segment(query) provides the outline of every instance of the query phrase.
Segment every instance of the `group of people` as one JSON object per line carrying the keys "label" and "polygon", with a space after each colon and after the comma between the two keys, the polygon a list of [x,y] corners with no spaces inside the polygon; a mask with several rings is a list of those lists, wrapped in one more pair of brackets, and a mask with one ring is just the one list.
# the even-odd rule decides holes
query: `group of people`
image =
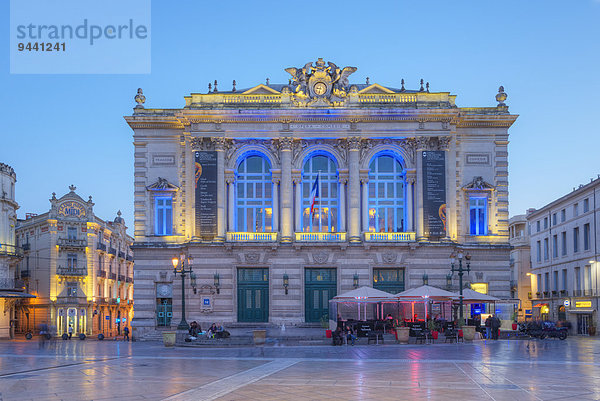
{"label": "group of people", "polygon": [[191,339],[196,339],[199,334],[206,334],[206,338],[226,338],[230,337],[230,333],[224,329],[224,328],[221,324],[213,323],[209,328],[206,333],[203,333],[200,324],[193,320],[190,324],[189,333]]}
{"label": "group of people", "polygon": [[342,345],[344,342],[345,337],[347,342],[354,346],[357,339],[357,337],[352,327],[347,325],[343,328],[339,324],[336,329],[332,334],[332,341],[333,345]]}
{"label": "group of people", "polygon": [[486,334],[486,339],[498,340],[499,331],[501,323],[500,319],[496,315],[492,314],[487,317],[484,324],[485,324]]}

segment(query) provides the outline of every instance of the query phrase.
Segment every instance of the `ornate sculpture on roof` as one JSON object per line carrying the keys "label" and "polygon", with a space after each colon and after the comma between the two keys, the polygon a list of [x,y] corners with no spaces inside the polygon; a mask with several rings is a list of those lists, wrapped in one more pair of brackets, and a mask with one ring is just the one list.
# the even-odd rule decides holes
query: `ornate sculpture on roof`
{"label": "ornate sculpture on roof", "polygon": [[332,62],[325,63],[321,57],[313,64],[312,62],[306,63],[304,67],[298,68],[291,67],[284,70],[293,76],[291,84],[293,92],[292,101],[299,106],[330,106],[334,103],[338,103],[343,102],[346,97],[349,90],[349,82],[348,77],[358,69],[355,67],[345,67],[342,69]]}

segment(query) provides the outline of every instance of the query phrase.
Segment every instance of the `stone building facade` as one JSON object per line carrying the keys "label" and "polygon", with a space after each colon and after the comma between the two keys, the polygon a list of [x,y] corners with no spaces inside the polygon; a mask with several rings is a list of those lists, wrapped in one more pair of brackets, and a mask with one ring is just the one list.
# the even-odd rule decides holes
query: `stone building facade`
{"label": "stone building facade", "polygon": [[[185,106],[177,109],[145,108],[145,97],[139,89],[133,115],[124,117],[134,132],[135,162],[135,273],[136,313],[133,327],[139,337],[176,324],[181,319],[181,280],[173,274],[171,259],[182,253],[191,257],[197,289],[185,288],[187,318],[204,324],[216,321],[232,324],[299,324],[317,322],[327,313],[328,298],[363,284],[395,293],[422,284],[425,275],[430,285],[447,287],[451,252],[462,249],[472,255],[470,282],[482,283],[492,296],[510,297],[508,222],[508,129],[518,117],[509,113],[502,87],[496,97],[498,106],[461,108],[455,104],[456,96],[446,92],[430,92],[428,83],[416,91],[373,84],[349,84],[354,67],[341,68],[320,59],[301,68],[285,69],[293,76],[288,84],[261,84],[248,89],[217,90],[217,82],[208,93],[185,96]],[[458,285],[454,275],[450,287]]]}
{"label": "stone building facade", "polygon": [[598,249],[600,245],[599,236],[600,232],[597,223],[600,216],[600,206],[597,199],[600,195],[600,177],[585,185],[580,186],[569,193],[541,208],[528,210],[527,219],[529,225],[532,268],[530,277],[532,292],[534,315],[544,319],[570,321],[573,334],[585,335],[594,333],[598,324],[599,282],[598,268],[599,260]]}
{"label": "stone building facade", "polygon": [[0,339],[10,339],[14,336],[15,305],[21,298],[31,296],[24,291],[23,283],[15,278],[15,274],[16,266],[23,256],[23,250],[17,246],[15,234],[15,229],[17,222],[17,218],[16,211],[19,207],[15,199],[15,193],[16,175],[12,167],[4,163],[0,163],[0,189],[1,193],[0,200]]}
{"label": "stone building facade", "polygon": [[530,278],[531,272],[530,242],[529,237],[529,230],[526,215],[517,215],[509,218],[509,239],[511,247],[510,255],[511,277],[511,298],[519,300],[519,305],[517,319],[520,321],[529,320],[533,317],[532,308],[532,301],[531,282]]}
{"label": "stone building facade", "polygon": [[17,276],[23,280],[28,290],[38,298],[23,301],[17,308],[17,330],[23,332],[35,330],[40,323],[47,323],[55,335],[66,333],[70,324],[75,334],[82,333],[89,335],[103,334],[107,336],[118,335],[124,326],[129,326],[133,315],[133,254],[130,247],[134,240],[126,232],[125,222],[119,211],[113,221],[105,221],[94,215],[94,204],[91,196],[86,201],[77,194],[75,186],[69,186],[70,191],[58,199],[53,192],[50,202],[50,210],[42,214],[27,214],[26,219],[18,221],[16,232],[18,242],[24,250],[24,256],[17,269]]}

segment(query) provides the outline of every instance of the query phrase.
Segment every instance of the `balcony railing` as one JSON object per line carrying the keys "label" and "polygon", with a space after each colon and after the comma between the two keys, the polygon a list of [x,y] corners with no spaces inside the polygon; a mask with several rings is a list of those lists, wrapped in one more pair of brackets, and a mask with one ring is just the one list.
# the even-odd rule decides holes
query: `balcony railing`
{"label": "balcony railing", "polygon": [[0,255],[5,256],[15,257],[22,258],[23,256],[23,248],[14,245],[4,244],[0,244]]}
{"label": "balcony railing", "polygon": [[277,242],[277,232],[270,233],[254,232],[227,232],[227,241],[230,242]]}
{"label": "balcony railing", "polygon": [[325,232],[308,232],[306,233],[302,232],[298,233],[298,231],[295,235],[295,240],[298,242],[346,242],[346,233],[344,232],[335,233]]}
{"label": "balcony railing", "polygon": [[104,270],[98,270],[97,273],[97,277],[106,278],[106,271]]}
{"label": "balcony railing", "polygon": [[125,280],[125,276],[123,275],[118,275],[118,281],[124,282]]}
{"label": "balcony railing", "polygon": [[12,290],[23,291],[25,287],[25,283],[23,280],[11,278],[0,278],[0,289],[5,290]]}
{"label": "balcony railing", "polygon": [[109,279],[116,280],[117,275],[115,274],[117,273],[109,273]]}
{"label": "balcony railing", "polygon": [[31,246],[30,247],[30,243],[24,243],[26,244],[22,244],[22,246],[21,246],[24,252],[25,251],[29,251]]}
{"label": "balcony railing", "polygon": [[97,249],[102,251],[106,252],[107,247],[106,244],[104,244],[100,242],[98,242],[97,245]]}
{"label": "balcony railing", "polygon": [[118,257],[124,259],[125,259],[125,253],[123,251],[119,251],[118,253]]}
{"label": "balcony railing", "polygon": [[129,283],[133,283],[133,278],[131,277],[126,277],[126,282]]}
{"label": "balcony railing", "polygon": [[116,251],[117,252],[115,248],[110,247],[108,251],[109,254],[116,255]]}
{"label": "balcony railing", "polygon": [[60,247],[79,248],[85,248],[87,245],[87,240],[83,239],[60,238],[59,238],[58,240],[58,244]]}
{"label": "balcony railing", "polygon": [[85,268],[76,268],[59,266],[58,268],[57,266],[57,274],[63,276],[71,276],[75,277],[86,276],[87,274],[87,269]]}
{"label": "balcony railing", "polygon": [[412,232],[365,232],[364,236],[366,242],[414,242],[416,238],[416,233]]}
{"label": "balcony railing", "polygon": [[22,278],[29,278],[30,276],[30,271],[28,270],[24,270],[20,272],[21,279]]}
{"label": "balcony railing", "polygon": [[130,254],[126,255],[126,260],[128,261],[132,261],[132,262],[134,261],[133,256],[134,255],[128,255]]}

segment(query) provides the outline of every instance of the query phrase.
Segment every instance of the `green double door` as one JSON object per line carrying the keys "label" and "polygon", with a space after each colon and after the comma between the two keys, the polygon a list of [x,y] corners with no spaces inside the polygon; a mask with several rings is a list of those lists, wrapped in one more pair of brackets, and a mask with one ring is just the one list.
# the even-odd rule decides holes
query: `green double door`
{"label": "green double door", "polygon": [[329,300],[333,298],[337,292],[337,280],[335,268],[307,268],[305,271],[305,318],[306,322],[319,322],[325,316],[329,314]]}
{"label": "green double door", "polygon": [[268,269],[264,268],[239,268],[237,280],[238,286],[238,322],[268,322],[268,314],[269,292]]}

